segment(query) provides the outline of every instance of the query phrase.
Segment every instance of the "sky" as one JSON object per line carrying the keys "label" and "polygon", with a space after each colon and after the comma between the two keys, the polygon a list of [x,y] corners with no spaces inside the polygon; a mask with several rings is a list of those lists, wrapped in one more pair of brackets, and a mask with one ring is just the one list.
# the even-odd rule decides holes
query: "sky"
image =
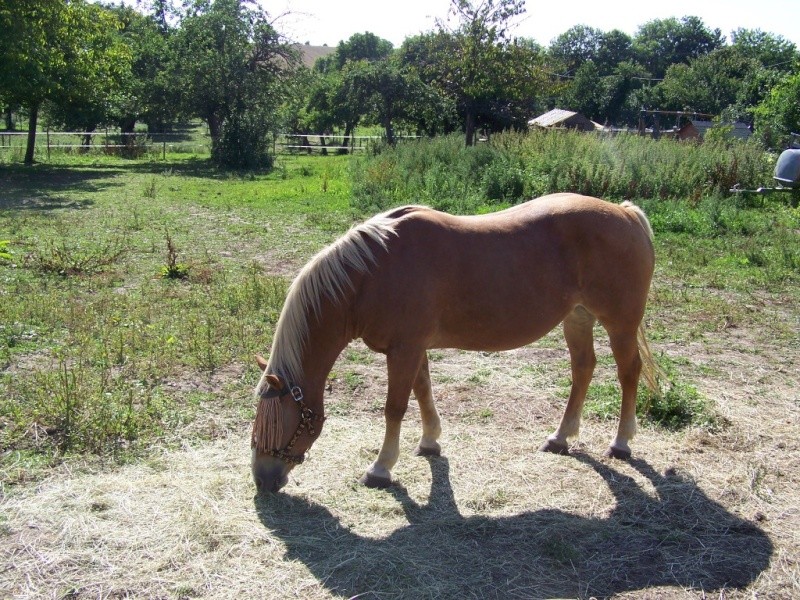
{"label": "sky", "polygon": [[[800,47],[800,0],[663,0],[655,2],[646,0],[572,0],[561,3],[550,0],[526,0],[526,12],[512,31],[514,36],[532,38],[545,47],[556,37],[575,25],[581,24],[605,31],[617,29],[632,35],[645,23],[654,19],[689,16],[699,16],[709,29],[720,29],[730,42],[730,32],[739,28],[756,29],[782,36]],[[451,0],[294,0],[258,0],[272,17],[279,17],[275,28],[300,43],[334,46],[356,33],[370,32],[399,46],[406,37],[433,30],[437,19],[446,20]]]}

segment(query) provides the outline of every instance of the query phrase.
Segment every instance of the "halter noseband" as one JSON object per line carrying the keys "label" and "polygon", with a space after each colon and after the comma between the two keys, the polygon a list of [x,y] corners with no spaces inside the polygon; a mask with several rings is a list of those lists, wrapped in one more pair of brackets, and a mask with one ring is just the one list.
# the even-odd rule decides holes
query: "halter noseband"
{"label": "halter noseband", "polygon": [[[314,422],[324,422],[325,418],[313,412],[304,402],[304,396],[300,387],[292,384],[286,384],[279,390],[270,387],[259,395],[261,400],[275,398],[282,400],[289,395],[297,404],[300,411],[300,421],[296,430],[286,447],[282,450],[270,449],[263,449],[264,453],[282,460],[290,464],[297,465],[301,464],[305,458],[305,454],[293,455],[291,452],[297,440],[304,431],[313,437],[316,433]],[[256,446],[256,440],[252,439],[252,445]]]}

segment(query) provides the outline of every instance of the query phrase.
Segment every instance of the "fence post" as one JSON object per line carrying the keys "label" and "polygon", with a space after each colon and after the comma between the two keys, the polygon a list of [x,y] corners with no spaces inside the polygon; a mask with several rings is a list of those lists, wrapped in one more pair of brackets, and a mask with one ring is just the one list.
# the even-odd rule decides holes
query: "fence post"
{"label": "fence post", "polygon": [[49,125],[46,131],[46,137],[47,155],[47,159],[49,163],[50,161],[51,156],[50,145],[50,136]]}
{"label": "fence post", "polygon": [[166,161],[166,140],[164,139],[162,143],[163,144],[162,151],[162,160]]}

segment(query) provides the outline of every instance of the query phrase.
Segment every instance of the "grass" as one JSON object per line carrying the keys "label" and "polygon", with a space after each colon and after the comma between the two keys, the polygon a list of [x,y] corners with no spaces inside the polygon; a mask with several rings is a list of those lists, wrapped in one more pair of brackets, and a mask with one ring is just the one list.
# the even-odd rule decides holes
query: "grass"
{"label": "grass", "polygon": [[[0,361],[5,367],[2,376],[0,449],[63,458],[78,453],[105,457],[136,456],[154,443],[178,443],[183,435],[174,431],[218,410],[218,404],[239,408],[227,411],[226,422],[237,423],[248,414],[247,381],[254,383],[256,370],[250,366],[253,351],[265,352],[285,294],[287,278],[272,275],[276,264],[301,261],[348,224],[344,159],[331,157],[324,163],[310,159],[285,159],[281,169],[293,176],[229,176],[187,161],[173,163],[169,170],[151,162],[130,165],[108,159],[102,165],[71,167],[47,165],[3,168],[2,177],[8,183],[0,209],[0,226],[9,256],[2,259],[2,305],[0,315]],[[168,388],[175,379],[206,379],[225,369],[238,371],[236,398],[228,398],[229,390],[217,390],[199,403],[187,402],[181,391]]]}
{"label": "grass", "polygon": [[611,439],[618,400],[613,363],[602,335],[598,334],[598,370],[573,458],[540,455],[534,449],[558,423],[570,372],[560,333],[513,353],[431,352],[431,373],[445,431],[442,459],[411,458],[419,431],[417,410],[409,407],[393,489],[367,490],[354,483],[380,448],[385,377],[384,359],[356,343],[345,352],[331,375],[325,430],[304,465],[293,472],[285,495],[254,501],[245,439],[255,410],[251,392],[259,374],[251,355],[267,352],[289,279],[310,256],[363,216],[350,201],[363,164],[333,157],[282,157],[271,174],[224,173],[193,157],[130,161],[112,157],[79,157],[70,165],[0,166],[0,585],[15,596],[221,597],[263,589],[266,597],[568,597],[693,598],[701,594],[787,598],[797,595],[798,468],[796,379],[798,351],[797,209],[776,200],[759,207],[720,197],[640,200],[655,225],[658,265],[646,321],[654,349],[670,380],[663,406],[651,402],[634,445],[635,461],[625,464],[596,458]]}
{"label": "grass", "polygon": [[[176,159],[168,164],[104,157],[90,161],[83,156],[76,166],[3,167],[2,178],[8,183],[0,214],[3,241],[0,358],[6,366],[2,381],[0,448],[48,456],[57,461],[73,453],[117,457],[139,454],[153,443],[178,444],[175,424],[188,426],[215,411],[214,404],[249,406],[245,385],[239,388],[236,403],[221,390],[190,403],[168,385],[176,379],[206,378],[225,369],[237,372],[237,384],[256,377],[249,356],[267,350],[289,277],[305,259],[344,230],[357,218],[351,205],[348,157],[281,157],[275,170],[266,175],[225,173],[192,159]],[[696,338],[709,332],[755,322],[768,326],[771,335],[791,340],[794,323],[774,319],[771,312],[750,311],[734,298],[758,288],[789,302],[796,298],[799,251],[795,233],[800,225],[797,210],[777,203],[757,208],[709,197],[693,205],[672,201],[644,201],[657,234],[659,266],[651,311],[678,309],[694,316],[680,332],[658,320],[651,325],[653,339]],[[660,413],[653,421],[672,428],[715,421],[695,389],[675,372],[665,406],[646,405]],[[590,394],[589,411],[600,416],[614,413],[615,386],[601,383]],[[467,383],[481,387],[492,379],[494,367],[483,365],[466,376]],[[365,373],[344,368],[342,377],[351,392],[363,387]],[[354,367],[371,365],[371,352],[348,351],[347,360]],[[469,418],[483,422],[496,417],[491,408],[473,408]],[[227,411],[230,424],[249,416],[249,408]]]}

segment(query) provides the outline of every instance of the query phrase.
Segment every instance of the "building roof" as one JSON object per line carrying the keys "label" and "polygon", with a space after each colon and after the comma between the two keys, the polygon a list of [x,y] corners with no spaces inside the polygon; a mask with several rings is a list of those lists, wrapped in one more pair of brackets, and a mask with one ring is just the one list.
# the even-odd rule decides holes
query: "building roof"
{"label": "building roof", "polygon": [[331,54],[338,49],[334,46],[315,46],[308,44],[296,44],[295,49],[300,52],[303,64],[308,68],[312,68],[317,59]]}
{"label": "building roof", "polygon": [[585,131],[589,131],[602,128],[603,127],[577,112],[556,108],[528,121],[528,125],[545,128],[561,127],[565,127],[577,128]]}
{"label": "building roof", "polygon": [[542,127],[553,127],[563,123],[579,113],[562,109],[555,108],[527,122],[529,123],[527,124]]}

